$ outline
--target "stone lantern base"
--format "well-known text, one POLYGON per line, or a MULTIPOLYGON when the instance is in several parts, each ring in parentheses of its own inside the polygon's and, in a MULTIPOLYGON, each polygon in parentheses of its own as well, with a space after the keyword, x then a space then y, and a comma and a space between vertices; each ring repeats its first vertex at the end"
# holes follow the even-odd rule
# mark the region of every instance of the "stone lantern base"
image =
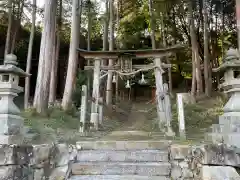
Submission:
POLYGON ((17 115, 5 114, 0 114, 0 140, 1 144, 22 144, 23 140, 23 118, 17 115))
POLYGON ((23 144, 24 137, 22 136, 24 135, 0 135, 0 141, 2 145, 7 144, 13 145, 15 144, 19 145, 23 144))
POLYGON ((219 124, 227 125, 231 124, 235 125, 240 124, 240 112, 230 112, 226 113, 222 114, 224 115, 219 116, 219 124))
POLYGON ((221 116, 219 118, 219 124, 213 124, 210 129, 210 131, 206 134, 205 138, 207 141, 211 141, 215 143, 223 143, 240 148, 240 112, 228 112, 230 113, 225 113, 221 116))

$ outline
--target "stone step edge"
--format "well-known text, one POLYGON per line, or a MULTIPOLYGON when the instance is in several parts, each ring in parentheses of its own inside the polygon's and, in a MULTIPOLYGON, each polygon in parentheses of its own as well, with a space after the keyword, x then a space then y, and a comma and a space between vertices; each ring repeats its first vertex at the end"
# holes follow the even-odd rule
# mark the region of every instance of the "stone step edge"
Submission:
POLYGON ((120 162, 96 162, 98 163, 92 162, 83 162, 79 163, 73 163, 71 171, 72 175, 111 175, 115 174, 122 175, 135 175, 162 176, 170 176, 171 170, 171 164, 168 162, 146 162, 148 163, 143 162, 139 163, 135 163, 131 162, 132 163, 120 162), (143 168, 145 172, 143 172, 143 168))
POLYGON ((73 163, 73 166, 77 165, 81 166, 82 165, 118 165, 123 166, 127 165, 126 166, 130 165, 135 166, 156 166, 167 165, 171 165, 170 162, 123 162, 117 161, 113 162, 105 161, 100 161, 102 162, 96 161, 98 162, 77 162, 73 163))
POLYGON ((128 180, 172 180, 168 177, 164 176, 149 176, 133 175, 75 175, 71 177, 67 180, 88 180, 86 179, 92 180, 90 179, 95 180, 93 179, 100 180, 125 180, 123 179, 128 180))
POLYGON ((105 150, 116 149, 120 150, 135 149, 162 149, 166 150, 167 149, 172 145, 172 141, 165 141, 167 140, 161 141, 119 141, 108 140, 104 141, 82 141, 76 142, 76 145, 77 149, 82 150, 80 149, 89 150, 101 149, 105 150))
POLYGON ((145 141, 141 140, 128 140, 130 141, 126 140, 99 140, 95 141, 78 141, 77 143, 91 142, 92 143, 99 143, 106 142, 111 143, 122 142, 133 143, 137 142, 140 143, 138 142, 143 143, 164 143, 162 142, 166 143, 170 143, 173 141, 169 140, 143 140, 145 141))
POLYGON ((95 152, 101 153, 105 153, 112 152, 121 153, 125 152, 128 153, 132 152, 141 153, 167 153, 169 152, 164 150, 158 149, 125 149, 127 150, 119 149, 115 149, 117 150, 111 149, 105 149, 107 150, 101 149, 92 149, 86 150, 88 149, 85 149, 78 151, 78 154, 83 153, 97 153, 95 152))
POLYGON ((106 161, 113 162, 160 162, 168 162, 169 160, 169 152, 166 150, 117 150, 79 150, 77 154, 77 162, 102 162, 106 161))

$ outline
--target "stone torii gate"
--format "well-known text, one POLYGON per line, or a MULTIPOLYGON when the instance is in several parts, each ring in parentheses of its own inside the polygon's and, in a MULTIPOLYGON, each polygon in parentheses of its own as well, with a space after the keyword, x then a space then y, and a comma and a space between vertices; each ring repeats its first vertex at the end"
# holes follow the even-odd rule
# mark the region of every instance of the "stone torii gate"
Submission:
POLYGON ((88 60, 94 60, 94 66, 85 66, 85 70, 90 69, 94 69, 93 88, 92 97, 95 101, 92 107, 91 112, 91 118, 90 122, 94 124, 94 129, 98 130, 98 113, 99 97, 100 79, 108 74, 106 74, 101 77, 100 74, 101 70, 109 70, 117 72, 122 75, 130 76, 142 71, 147 71, 153 69, 155 70, 156 99, 157 101, 157 109, 160 127, 166 127, 170 128, 171 117, 167 117, 165 110, 166 109, 165 104, 165 97, 166 93, 164 90, 163 79, 162 74, 164 73, 163 69, 171 68, 171 64, 166 64, 161 62, 162 57, 171 55, 172 53, 184 48, 183 44, 170 47, 162 49, 136 50, 129 50, 107 51, 87 51, 82 49, 78 49, 81 56, 88 60), (154 63, 146 65, 132 65, 132 60, 133 56, 135 59, 146 58, 152 58, 154 61, 154 63), (118 61, 117 65, 110 66, 106 66, 102 65, 101 61, 107 60, 105 59, 110 59, 114 61, 118 61))

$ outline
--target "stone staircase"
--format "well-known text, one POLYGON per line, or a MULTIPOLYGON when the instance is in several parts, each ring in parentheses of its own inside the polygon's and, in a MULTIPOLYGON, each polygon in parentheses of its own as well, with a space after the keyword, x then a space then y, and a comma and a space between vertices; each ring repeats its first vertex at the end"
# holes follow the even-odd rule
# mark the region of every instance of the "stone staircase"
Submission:
POLYGON ((169 161, 169 145, 167 141, 94 141, 83 141, 77 143, 78 149, 82 149, 78 152, 76 162, 72 163, 71 176, 69 180, 122 180, 169 180, 171 175, 171 165, 169 161))

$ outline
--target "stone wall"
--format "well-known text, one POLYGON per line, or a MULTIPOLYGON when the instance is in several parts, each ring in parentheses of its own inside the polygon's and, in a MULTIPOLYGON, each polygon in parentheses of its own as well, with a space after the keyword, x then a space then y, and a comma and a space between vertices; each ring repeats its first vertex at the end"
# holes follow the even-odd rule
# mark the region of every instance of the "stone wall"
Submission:
POLYGON ((171 169, 171 177, 174 179, 180 179, 207 180, 215 180, 228 179, 235 180, 240 179, 240 177, 235 169, 236 167, 240 167, 240 155, 237 148, 228 147, 227 145, 223 144, 216 145, 212 144, 206 145, 193 146, 189 145, 171 145, 169 153, 170 157, 170 162, 172 166, 171 169))
MULTIPOLYGON (((0 180, 64 180, 65 178, 70 176, 71 169, 69 168, 72 163, 76 161, 77 155, 81 149, 76 149, 76 146, 62 144, 54 145, 42 144, 44 145, 23 145, 19 146, 13 145, 0 145, 0 180)), ((198 180, 202 179, 207 180, 213 179, 219 180, 228 178, 229 179, 240 179, 240 177, 234 168, 236 167, 240 167, 240 155, 237 149, 228 147, 224 144, 216 145, 203 145, 197 146, 173 144, 169 146, 168 158, 171 165, 170 175, 171 179, 178 180, 182 179, 187 180, 198 180)))
POLYGON ((54 145, 49 145, 23 145, 19 146, 11 145, 0 145, 0 165, 1 163, 0 172, 0 180, 37 180, 54 179, 59 180, 64 179, 68 171, 68 166, 69 162, 73 161, 76 156, 76 151, 74 146, 68 146, 64 144, 54 145))

